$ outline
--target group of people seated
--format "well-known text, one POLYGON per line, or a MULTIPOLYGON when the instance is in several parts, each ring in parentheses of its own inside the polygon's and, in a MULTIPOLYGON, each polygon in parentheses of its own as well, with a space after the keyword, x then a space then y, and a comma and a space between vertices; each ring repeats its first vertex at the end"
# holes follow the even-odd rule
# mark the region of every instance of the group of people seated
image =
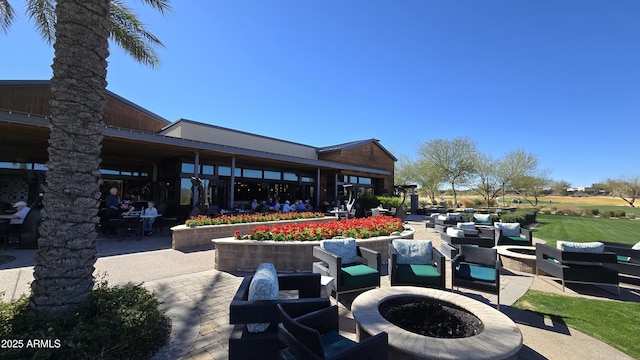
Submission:
MULTIPOLYGON (((108 219, 119 219, 125 216, 131 216, 135 210, 135 208, 128 199, 121 202, 117 195, 119 190, 113 186, 107 196, 105 202, 105 206, 107 210, 108 219)), ((140 210, 140 216, 143 221, 143 232, 145 236, 150 236, 153 232, 153 223, 158 215, 158 211, 155 207, 154 201, 147 201, 147 207, 140 210)), ((112 226, 110 226, 109 233, 114 233, 116 229, 112 226)))
POLYGON ((278 198, 269 198, 269 200, 258 203, 257 199, 253 199, 252 203, 250 205, 250 209, 255 212, 281 212, 285 213, 290 212, 298 212, 313 211, 313 208, 309 201, 296 200, 292 205, 290 200, 286 200, 282 205, 278 198))

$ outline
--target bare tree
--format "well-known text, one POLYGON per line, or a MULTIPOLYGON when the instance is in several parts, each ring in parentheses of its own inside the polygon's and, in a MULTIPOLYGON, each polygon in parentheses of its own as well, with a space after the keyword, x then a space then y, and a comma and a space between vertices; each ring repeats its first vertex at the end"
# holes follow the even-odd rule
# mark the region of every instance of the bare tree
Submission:
POLYGON ((517 193, 523 196, 524 198, 531 206, 536 207, 539 203, 539 198, 542 194, 544 189, 550 185, 551 181, 548 175, 548 171, 542 171, 534 175, 528 175, 519 177, 513 182, 514 190, 517 193), (532 202, 528 197, 533 197, 534 201, 532 202))
POLYGON ((434 170, 443 176, 443 180, 450 183, 455 205, 457 206, 457 199, 456 184, 467 184, 475 173, 477 161, 477 151, 475 142, 472 139, 463 137, 458 137, 451 140, 443 139, 431 140, 419 147, 419 155, 422 161, 433 166, 434 170))
POLYGON ((607 179, 605 183, 607 187, 611 192, 612 195, 620 197, 623 200, 628 203, 631 207, 635 207, 634 203, 636 199, 640 196, 640 176, 635 176, 633 177, 622 177, 618 179, 607 179))
POLYGON ((500 183, 497 177, 497 162, 490 157, 484 154, 479 154, 477 160, 478 162, 476 172, 477 180, 473 189, 482 196, 487 206, 487 207, 491 206, 491 202, 500 194, 500 183))
POLYGON ((505 154, 503 158, 498 162, 497 166, 496 177, 502 188, 502 192, 503 204, 504 204, 505 187, 509 185, 513 186, 513 183, 517 181, 519 177, 531 176, 537 168, 539 163, 536 156, 521 149, 517 149, 505 154))

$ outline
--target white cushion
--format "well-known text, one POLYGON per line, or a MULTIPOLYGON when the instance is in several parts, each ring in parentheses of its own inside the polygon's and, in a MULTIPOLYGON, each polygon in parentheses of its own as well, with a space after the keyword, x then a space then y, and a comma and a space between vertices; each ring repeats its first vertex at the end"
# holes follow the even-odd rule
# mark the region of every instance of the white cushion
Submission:
POLYGON ((464 236, 464 231, 461 229, 454 228, 452 227, 448 227, 446 230, 446 234, 452 237, 461 238, 465 237, 464 236))
POLYGON ((429 215, 429 217, 434 218, 436 218, 440 215, 442 214, 439 213, 433 213, 429 215))
POLYGON ((475 230, 475 223, 473 222, 458 222, 457 224, 457 228, 462 229, 471 230, 475 230))
MULTIPOLYGON (((248 298, 249 301, 260 300, 277 300, 279 289, 278 279, 275 267, 272 263, 261 263, 257 269, 250 284, 248 298)), ((269 327, 270 323, 251 323, 247 325, 247 330, 254 333, 263 332, 269 327)))
POLYGON ((474 220, 478 222, 491 222, 492 220, 491 214, 474 214, 474 220))
POLYGON ((579 252, 592 253, 602 253, 604 250, 604 244, 601 242, 587 242, 583 243, 577 242, 557 241, 557 248, 563 251, 579 252))
POLYGON ((439 214, 437 217, 438 221, 439 220, 445 221, 449 219, 447 215, 439 214))
POLYGON ((501 232, 502 236, 509 237, 516 237, 520 236, 520 223, 494 223, 494 227, 501 230, 501 232))
POLYGON ((640 250, 640 242, 639 242, 634 245, 632 247, 633 250, 640 250))
POLYGON ((414 264, 418 265, 431 264, 432 254, 432 242, 429 240, 398 239, 393 239, 392 244, 398 254, 397 263, 400 264, 414 264))
POLYGON ((462 220, 461 214, 459 213, 448 213, 447 215, 449 219, 456 220, 462 220))
POLYGON ((334 239, 322 240, 320 243, 320 247, 325 250, 337 256, 341 257, 342 264, 349 264, 357 262, 357 249, 356 240, 352 238, 347 238, 345 239, 334 239))

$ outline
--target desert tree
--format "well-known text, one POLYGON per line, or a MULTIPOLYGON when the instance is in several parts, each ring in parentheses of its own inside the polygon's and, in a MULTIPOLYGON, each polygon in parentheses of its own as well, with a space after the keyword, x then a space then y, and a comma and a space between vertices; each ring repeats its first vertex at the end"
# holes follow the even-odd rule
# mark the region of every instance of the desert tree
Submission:
POLYGON ((626 176, 615 179, 608 179, 604 182, 607 188, 613 196, 619 197, 626 202, 632 207, 635 207, 635 201, 640 195, 640 176, 626 176))
POLYGON ((436 139, 428 141, 419 147, 419 154, 420 160, 433 167, 434 171, 441 175, 444 182, 448 182, 451 187, 452 194, 454 198, 454 206, 458 206, 456 185, 465 185, 469 183, 476 171, 477 157, 476 143, 472 139, 464 137, 458 137, 450 140, 446 139, 436 139))
POLYGON ((479 154, 477 158, 477 165, 475 175, 476 180, 471 188, 476 192, 482 196, 488 208, 490 206, 494 199, 498 197, 500 193, 500 183, 497 177, 497 162, 489 156, 485 154, 479 154))
POLYGON ((537 168, 539 163, 536 156, 522 149, 517 149, 506 153, 498 162, 496 169, 496 178, 502 189, 502 198, 504 204, 505 196, 505 188, 508 186, 513 186, 513 183, 517 181, 519 177, 531 176, 537 168))

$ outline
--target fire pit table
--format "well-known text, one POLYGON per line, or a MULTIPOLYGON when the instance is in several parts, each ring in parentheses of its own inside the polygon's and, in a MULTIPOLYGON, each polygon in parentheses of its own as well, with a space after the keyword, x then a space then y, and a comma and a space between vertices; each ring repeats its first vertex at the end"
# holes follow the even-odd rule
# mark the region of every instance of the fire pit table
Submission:
POLYGON ((502 245, 495 247, 504 267, 512 270, 534 274, 536 273, 536 259, 535 246, 502 245))
POLYGON ((405 286, 395 286, 370 290, 360 295, 353 301, 351 309, 354 318, 357 323, 356 332, 359 341, 383 331, 387 332, 389 341, 389 358, 395 359, 515 359, 523 343, 522 334, 514 322, 508 317, 490 306, 462 295, 442 290, 405 286), (428 303, 437 303, 458 312, 467 312, 481 321, 480 333, 466 337, 446 338, 427 336, 406 330, 388 321, 381 312, 381 308, 386 308, 389 302, 405 302, 423 298, 428 303))

